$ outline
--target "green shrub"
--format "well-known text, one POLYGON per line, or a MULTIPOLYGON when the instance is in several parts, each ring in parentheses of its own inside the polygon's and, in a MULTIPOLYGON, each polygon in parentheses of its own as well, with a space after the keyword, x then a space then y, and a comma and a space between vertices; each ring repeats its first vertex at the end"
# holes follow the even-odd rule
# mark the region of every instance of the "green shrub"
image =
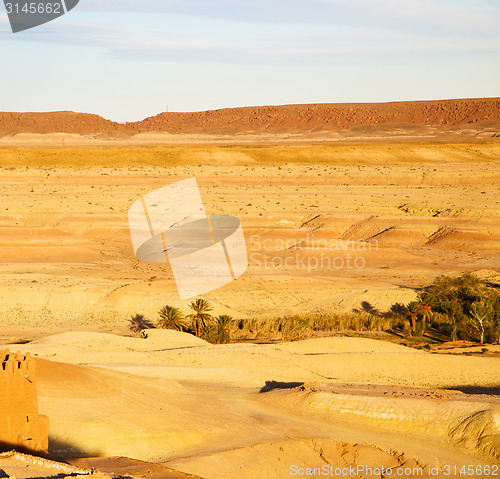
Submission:
POLYGON ((419 301, 429 304, 432 312, 431 321, 446 330, 452 340, 457 339, 475 341, 482 343, 487 342, 498 343, 500 338, 500 293, 494 288, 470 273, 466 273, 458 277, 441 276, 436 279, 433 284, 419 294, 419 301))
POLYGON ((377 315, 366 312, 356 313, 325 313, 294 315, 272 318, 253 318, 242 321, 240 329, 234 333, 241 339, 295 340, 307 338, 314 336, 321 332, 377 331, 385 331, 393 328, 401 319, 395 315, 377 315))

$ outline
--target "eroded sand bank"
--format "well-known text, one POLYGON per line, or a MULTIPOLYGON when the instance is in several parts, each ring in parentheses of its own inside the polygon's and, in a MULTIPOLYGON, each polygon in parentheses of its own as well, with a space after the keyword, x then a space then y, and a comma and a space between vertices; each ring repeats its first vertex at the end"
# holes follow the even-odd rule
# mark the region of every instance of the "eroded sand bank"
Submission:
MULTIPOLYGON (((397 467, 403 465, 425 469, 437 464, 495 464, 499 456, 498 430, 499 398, 486 392, 493 391, 500 381, 498 358, 439 355, 414 350, 382 341, 357 338, 326 338, 266 345, 242 344, 213 346, 187 334, 168 331, 150 331, 148 338, 129 338, 97 333, 64 333, 18 347, 37 355, 40 412, 51 417, 51 453, 60 457, 106 457, 121 456, 160 463, 177 470, 209 478, 290 477, 290 466, 353 465, 397 467), (466 394, 460 390, 480 385, 482 394, 466 394)), ((89 466, 88 460, 77 464, 89 466)))

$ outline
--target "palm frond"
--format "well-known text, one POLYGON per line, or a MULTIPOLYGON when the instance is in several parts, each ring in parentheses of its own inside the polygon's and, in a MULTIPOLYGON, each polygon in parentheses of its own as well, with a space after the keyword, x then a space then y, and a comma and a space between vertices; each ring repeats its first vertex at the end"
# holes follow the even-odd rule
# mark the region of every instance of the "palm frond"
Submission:
POLYGON ((157 326, 164 329, 171 329, 179 331, 183 331, 186 330, 187 324, 185 320, 185 317, 182 313, 179 308, 166 305, 159 310, 159 318, 157 322, 157 326))

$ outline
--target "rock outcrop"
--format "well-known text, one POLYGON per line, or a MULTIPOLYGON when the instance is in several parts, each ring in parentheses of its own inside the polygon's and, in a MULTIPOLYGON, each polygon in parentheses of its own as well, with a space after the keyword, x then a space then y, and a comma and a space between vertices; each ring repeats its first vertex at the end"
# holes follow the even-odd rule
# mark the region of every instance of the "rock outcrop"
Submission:
POLYGON ((400 126, 447 128, 462 126, 484 124, 497 124, 500 120, 500 98, 487 98, 483 99, 469 99, 375 103, 312 104, 298 105, 266 106, 221 109, 199 112, 165 112, 138 122, 120 123, 107 120, 97 115, 65 111, 44 113, 30 113, 0 112, 0 135, 14 135, 20 133, 33 133, 37 134, 62 133, 85 135, 108 134, 125 137, 141 133, 164 132, 175 134, 223 134, 272 133, 287 134, 324 131, 350 130, 354 128, 379 127, 395 128, 400 126))

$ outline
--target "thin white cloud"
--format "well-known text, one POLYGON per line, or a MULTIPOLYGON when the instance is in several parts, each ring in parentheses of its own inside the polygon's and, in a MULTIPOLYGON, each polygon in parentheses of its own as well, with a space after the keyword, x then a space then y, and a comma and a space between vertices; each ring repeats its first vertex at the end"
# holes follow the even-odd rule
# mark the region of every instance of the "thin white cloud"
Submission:
MULTIPOLYGON (((253 1, 231 0, 232 14, 243 17, 245 12, 252 11, 254 16, 280 9, 286 11, 289 17, 303 13, 303 18, 321 17, 317 11, 333 13, 343 11, 346 15, 338 17, 337 21, 363 21, 370 23, 371 28, 357 29, 334 29, 309 27, 299 28, 296 34, 290 34, 291 28, 281 30, 270 25, 247 29, 237 36, 218 33, 217 38, 210 36, 210 19, 205 32, 197 32, 196 41, 190 38, 189 32, 181 38, 166 29, 134 27, 133 16, 126 19, 126 24, 104 24, 101 18, 99 24, 91 22, 95 14, 85 14, 86 23, 74 22, 80 17, 72 14, 56 25, 49 24, 21 35, 3 36, 2 40, 29 41, 100 48, 107 57, 133 61, 143 61, 196 63, 217 62, 240 64, 283 64, 298 63, 319 64, 348 58, 353 61, 371 56, 431 55, 480 53, 495 54, 500 52, 500 27, 491 32, 484 28, 481 35, 460 28, 463 22, 474 28, 476 17, 468 15, 469 9, 457 6, 450 8, 443 3, 431 3, 426 0, 286 0, 253 1), (396 29, 389 26, 409 22, 414 28, 396 29), (447 24, 449 29, 430 28, 431 22, 447 24), (304 8, 309 5, 311 9, 305 12, 304 8)), ((213 16, 228 14, 223 7, 229 5, 229 0, 216 0, 152 1, 145 4, 135 0, 81 0, 82 10, 118 11, 145 8, 164 13, 174 10, 192 10, 197 14, 209 10, 213 16)), ((6 18, 0 16, 0 28, 7 25, 6 18)), ((491 16, 489 25, 498 23, 498 17, 491 16)))
POLYGON ((500 8, 482 4, 473 0, 468 1, 467 6, 454 4, 441 0, 260 0, 153 0, 146 2, 139 0, 87 0, 80 3, 82 10, 92 11, 179 14, 201 16, 245 22, 268 23, 315 23, 336 25, 344 24, 406 30, 427 31, 434 28, 449 31, 475 32, 496 31, 500 30, 500 8))
POLYGON ((317 2, 329 5, 333 8, 340 7, 347 11, 358 12, 363 16, 370 19, 373 23, 397 28, 426 31, 430 28, 443 28, 445 32, 459 29, 464 33, 472 31, 476 32, 487 31, 498 32, 500 25, 500 9, 485 8, 476 2, 470 1, 468 6, 456 5, 437 0, 432 1, 424 0, 316 0, 317 2))
POLYGON ((208 38, 194 41, 167 37, 161 32, 130 27, 73 23, 63 22, 48 35, 49 25, 28 35, 8 37, 14 41, 21 41, 82 46, 100 48, 104 56, 121 60, 181 63, 213 63, 277 65, 302 63, 311 64, 322 64, 336 60, 343 60, 347 58, 351 61, 376 56, 390 57, 406 54, 416 55, 420 54, 431 55, 478 52, 487 53, 500 53, 500 42, 485 42, 481 39, 473 39, 461 37, 446 37, 387 31, 380 32, 368 31, 357 34, 352 32, 338 33, 283 35, 269 35, 253 36, 248 38, 227 36, 219 39, 208 38))

